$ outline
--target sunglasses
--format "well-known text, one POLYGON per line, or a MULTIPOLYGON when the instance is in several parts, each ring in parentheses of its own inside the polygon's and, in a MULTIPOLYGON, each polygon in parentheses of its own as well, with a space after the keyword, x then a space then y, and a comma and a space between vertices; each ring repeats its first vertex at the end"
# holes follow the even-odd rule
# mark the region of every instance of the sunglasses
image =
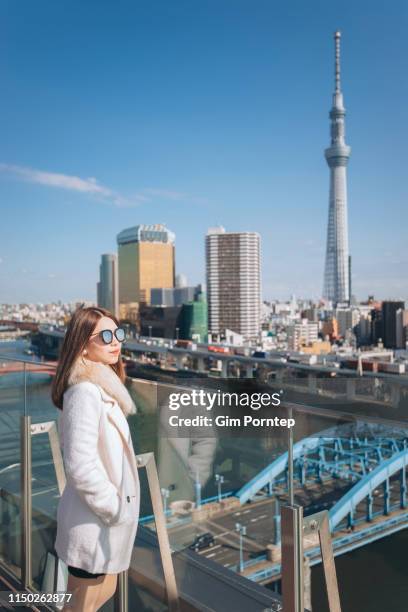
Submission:
POLYGON ((110 329, 103 330, 91 335, 91 336, 99 335, 105 344, 110 344, 113 339, 113 334, 118 341, 122 343, 126 338, 125 328, 118 327, 113 333, 110 329))

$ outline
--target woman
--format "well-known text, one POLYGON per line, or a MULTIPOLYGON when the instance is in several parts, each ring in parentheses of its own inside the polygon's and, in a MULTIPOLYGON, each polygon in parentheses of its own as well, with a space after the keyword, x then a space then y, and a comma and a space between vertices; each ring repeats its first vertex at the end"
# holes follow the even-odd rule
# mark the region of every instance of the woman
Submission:
POLYGON ((120 354, 125 333, 112 313, 102 308, 89 307, 77 309, 70 320, 63 343, 52 389, 52 401, 62 411, 59 417, 58 426, 66 476, 66 484, 58 505, 55 551, 68 567, 67 592, 73 592, 72 602, 62 609, 91 612, 98 610, 115 592, 117 584, 117 574, 129 568, 139 518, 140 490, 138 471, 127 416, 136 413, 136 408, 124 384, 125 373, 120 354))

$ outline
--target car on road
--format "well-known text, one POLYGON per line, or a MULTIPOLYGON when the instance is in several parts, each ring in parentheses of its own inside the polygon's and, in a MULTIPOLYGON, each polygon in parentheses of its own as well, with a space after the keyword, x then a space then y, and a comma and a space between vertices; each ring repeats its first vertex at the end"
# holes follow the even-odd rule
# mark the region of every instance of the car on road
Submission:
POLYGON ((266 351, 259 351, 261 350, 253 352, 252 357, 255 358, 260 358, 265 359, 269 358, 269 353, 266 351))
POLYGON ((214 536, 210 532, 206 532, 197 536, 189 547, 192 551, 193 550, 197 551, 208 547, 212 547, 215 543, 214 536))
POLYGON ((180 339, 179 339, 175 342, 174 347, 177 348, 182 348, 188 350, 197 350, 197 344, 190 340, 180 339))

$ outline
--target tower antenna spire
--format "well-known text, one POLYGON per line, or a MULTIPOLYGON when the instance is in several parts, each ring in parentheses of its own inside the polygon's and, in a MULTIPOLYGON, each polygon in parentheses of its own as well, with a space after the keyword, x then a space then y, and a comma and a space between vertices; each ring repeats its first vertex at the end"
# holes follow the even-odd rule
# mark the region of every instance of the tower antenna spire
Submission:
POLYGON ((346 113, 343 102, 343 95, 341 90, 340 73, 340 42, 341 32, 337 30, 334 34, 335 46, 335 87, 332 106, 329 114, 331 122, 331 144, 325 151, 325 155, 330 171, 329 217, 328 221, 326 251, 323 297, 327 298, 335 304, 346 303, 350 301, 349 288, 349 258, 347 208, 347 186, 346 169, 352 149, 345 143, 345 117, 346 113))
POLYGON ((339 30, 334 33, 335 45, 335 90, 336 94, 341 92, 340 71, 340 42, 341 34, 339 30))

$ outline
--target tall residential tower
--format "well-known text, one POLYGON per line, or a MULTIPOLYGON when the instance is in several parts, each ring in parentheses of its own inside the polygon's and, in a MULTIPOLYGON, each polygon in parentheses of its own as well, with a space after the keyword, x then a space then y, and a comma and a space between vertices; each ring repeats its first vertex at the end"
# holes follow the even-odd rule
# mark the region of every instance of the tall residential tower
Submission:
POLYGON ((330 186, 329 211, 323 293, 323 297, 332 301, 335 305, 342 302, 349 302, 350 298, 349 292, 350 288, 349 279, 350 272, 349 267, 348 227, 347 212, 347 184, 346 169, 352 148, 345 144, 345 111, 340 79, 340 32, 336 31, 334 35, 335 43, 335 90, 333 96, 333 104, 330 112, 331 126, 331 146, 325 150, 325 156, 330 169, 330 186))
POLYGON ((206 269, 208 312, 208 333, 224 335, 228 329, 242 335, 247 339, 257 339, 261 326, 261 270, 260 235, 255 232, 227 232, 222 226, 215 228, 210 228, 206 236, 206 269))

